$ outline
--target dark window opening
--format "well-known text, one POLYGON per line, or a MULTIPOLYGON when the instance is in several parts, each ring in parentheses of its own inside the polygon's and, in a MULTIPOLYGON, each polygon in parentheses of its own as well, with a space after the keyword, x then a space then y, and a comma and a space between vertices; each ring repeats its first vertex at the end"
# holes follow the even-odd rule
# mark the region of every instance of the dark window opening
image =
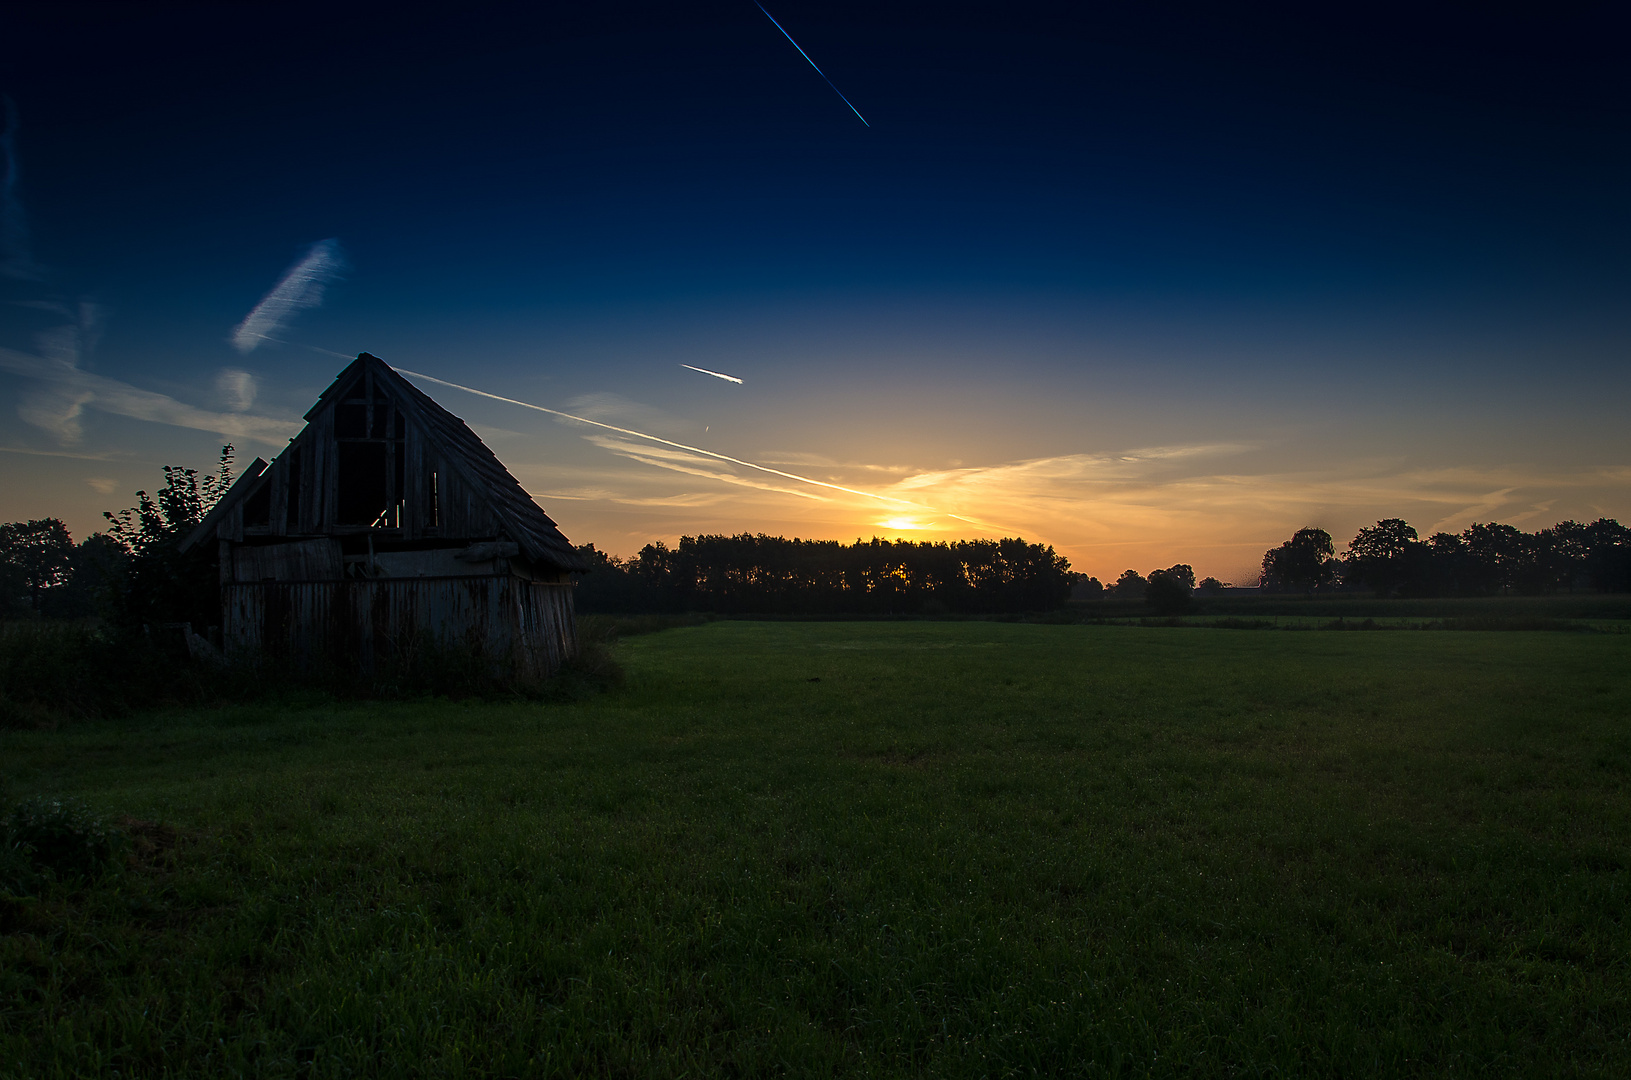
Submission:
POLYGON ((369 375, 350 387, 345 398, 335 404, 334 425, 337 453, 336 461, 335 524, 399 530, 404 524, 408 489, 413 486, 407 476, 406 423, 382 382, 369 375))
POLYGON ((364 438, 367 433, 367 406, 362 403, 342 403, 336 407, 334 426, 335 438, 364 438))
POLYGON ((264 482, 245 500, 243 512, 243 523, 246 527, 259 526, 266 526, 270 524, 270 504, 271 486, 269 482, 264 482))
POLYGON ((387 516, 391 508, 389 499, 386 444, 377 442, 343 442, 338 444, 337 524, 373 526, 387 516))
POLYGON ((392 498, 391 524, 397 526, 403 525, 406 488, 406 446, 404 441, 393 442, 392 498))

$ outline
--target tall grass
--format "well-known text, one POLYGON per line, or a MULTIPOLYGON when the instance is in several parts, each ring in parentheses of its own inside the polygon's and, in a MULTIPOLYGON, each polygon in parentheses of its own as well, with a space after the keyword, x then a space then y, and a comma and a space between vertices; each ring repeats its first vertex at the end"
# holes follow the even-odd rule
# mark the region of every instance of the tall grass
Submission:
POLYGON ((35 620, 0 624, 0 728, 31 727, 102 716, 119 715, 135 709, 203 700, 209 674, 165 649, 162 644, 143 634, 119 634, 91 621, 35 620))
POLYGON ((0 625, 0 729, 50 727, 88 719, 123 716, 140 709, 256 701, 300 702, 371 699, 398 700, 425 697, 500 699, 504 698, 579 697, 618 683, 622 672, 610 648, 617 635, 604 640, 591 631, 579 652, 556 677, 540 685, 515 680, 515 666, 471 648, 429 639, 408 640, 382 652, 367 669, 342 657, 299 663, 251 655, 199 659, 189 656, 179 637, 110 629, 94 621, 73 622, 37 620, 0 625))

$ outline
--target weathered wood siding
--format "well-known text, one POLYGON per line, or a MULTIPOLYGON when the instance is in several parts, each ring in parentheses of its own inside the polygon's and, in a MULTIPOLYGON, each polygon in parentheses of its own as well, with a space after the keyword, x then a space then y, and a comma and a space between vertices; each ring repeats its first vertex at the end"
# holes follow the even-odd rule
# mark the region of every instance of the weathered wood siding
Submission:
POLYGON ((539 681, 552 675, 577 652, 571 584, 532 582, 510 575, 441 578, 248 583, 227 585, 222 589, 224 639, 228 650, 258 652, 306 666, 343 658, 371 671, 379 661, 412 662, 416 650, 429 645, 469 648, 491 660, 496 670, 510 669, 521 681, 539 681))
POLYGON ((270 581, 339 581, 343 575, 343 560, 340 543, 332 539, 319 538, 264 546, 239 546, 233 549, 232 581, 236 583, 252 583, 270 581))

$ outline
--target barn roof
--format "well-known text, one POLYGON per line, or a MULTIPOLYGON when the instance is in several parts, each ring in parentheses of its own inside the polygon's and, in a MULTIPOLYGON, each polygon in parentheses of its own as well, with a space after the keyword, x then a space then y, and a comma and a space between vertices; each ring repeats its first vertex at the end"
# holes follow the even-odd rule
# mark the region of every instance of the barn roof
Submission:
MULTIPOLYGON (((580 572, 588 569, 566 537, 478 436, 461 420, 417 388, 379 358, 364 351, 338 375, 303 418, 309 422, 367 370, 371 370, 376 384, 388 387, 430 448, 482 498, 509 536, 530 559, 580 572)), ((246 497, 254 485, 240 482, 218 503, 183 544, 184 549, 205 538, 231 504, 246 497)), ((301 442, 304 432, 290 444, 301 442)))

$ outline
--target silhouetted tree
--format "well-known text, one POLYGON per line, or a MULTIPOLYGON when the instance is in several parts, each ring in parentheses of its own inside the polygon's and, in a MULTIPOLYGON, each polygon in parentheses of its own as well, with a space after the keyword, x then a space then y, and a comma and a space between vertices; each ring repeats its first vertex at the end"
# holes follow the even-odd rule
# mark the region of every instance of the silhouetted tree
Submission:
POLYGON ((1495 523, 1475 524, 1462 532, 1462 543, 1469 572, 1463 588, 1476 594, 1483 595, 1509 592, 1516 583, 1521 566, 1527 554, 1524 536, 1515 526, 1495 523))
POLYGON ((1339 578, 1339 564, 1334 557, 1334 545, 1330 534, 1322 529, 1309 527, 1298 530, 1289 541, 1265 553, 1262 566, 1261 585, 1266 589, 1300 590, 1306 592, 1335 583, 1339 578))
POLYGON ((1222 592, 1227 586, 1217 577, 1208 576, 1200 581, 1195 589, 1198 593, 1210 595, 1222 592))
POLYGON ((60 519, 47 518, 0 525, 0 588, 4 591, 2 601, 9 612, 26 611, 37 616, 48 591, 65 587, 71 576, 74 546, 66 526, 60 519))
POLYGON ((1587 578, 1590 552, 1590 527, 1572 520, 1557 523, 1549 532, 1553 535, 1550 547, 1551 561, 1551 588, 1564 589, 1572 593, 1587 578))
POLYGON ((642 610, 638 601, 639 583, 628 571, 626 561, 600 551, 592 543, 577 546, 574 551, 591 569, 574 575, 574 603, 578 610, 585 612, 624 612, 642 610))
POLYGON ((1349 544, 1342 566, 1343 581, 1361 583, 1372 589, 1378 597, 1386 597, 1408 587, 1412 580, 1421 574, 1425 553, 1415 529, 1402 519, 1383 519, 1373 527, 1363 528, 1349 544))
POLYGON ((645 546, 635 557, 620 562, 600 554, 579 595, 581 610, 710 611, 725 613, 932 613, 942 611, 983 612, 1042 610, 1058 607, 1068 599, 1073 579, 1068 562, 1050 548, 1013 538, 933 544, 877 539, 852 544, 744 535, 682 537, 674 549, 661 542, 645 546))
POLYGON ((1462 538, 1454 533, 1438 532, 1429 537, 1425 544, 1428 554, 1426 587, 1421 591, 1426 595, 1463 595, 1469 592, 1473 575, 1468 552, 1462 538))
POLYGON ((1106 589, 1110 594, 1120 599, 1144 599, 1149 581, 1135 570, 1129 569, 1121 574, 1114 585, 1106 589))
POLYGON ((1072 572, 1070 598, 1075 601, 1088 601, 1101 599, 1105 592, 1105 587, 1096 577, 1072 572))
MULTIPOLYGON (((744 534, 682 537, 675 548, 654 542, 629 559, 615 559, 587 544, 577 550, 595 569, 580 579, 577 600, 580 611, 696 611, 791 614, 989 612, 1044 610, 1059 606, 1072 594, 1094 593, 1097 580, 1070 572, 1068 562, 1047 547, 1014 539, 926 543, 874 539, 853 544, 744 534)), ((1335 559, 1330 535, 1310 527, 1265 554, 1263 583, 1270 588, 1311 590, 1331 586, 1343 575, 1387 595, 1464 595, 1504 588, 1545 591, 1583 581, 1598 589, 1631 589, 1631 531, 1608 519, 1589 525, 1567 522, 1531 535, 1500 525, 1475 525, 1459 536, 1441 532, 1422 542, 1403 519, 1385 519, 1355 536, 1341 564, 1335 559)), ((1196 585, 1192 568, 1182 564, 1144 576, 1130 569, 1102 594, 1147 601, 1164 611, 1174 611, 1196 591, 1221 592, 1224 583, 1211 577, 1196 585)))
POLYGON ((1177 614, 1189 609, 1195 584, 1194 568, 1186 564, 1179 564, 1164 570, 1153 570, 1149 576, 1145 596, 1159 614, 1177 614))
POLYGON ((1631 530, 1612 519, 1600 519, 1585 528, 1585 542, 1587 550, 1585 572, 1593 588, 1605 592, 1631 592, 1631 530))
POLYGON ((106 535, 125 552, 125 566, 109 615, 129 625, 156 622, 191 622, 199 628, 216 623, 219 617, 218 574, 211 563, 216 553, 197 548, 183 556, 176 548, 230 487, 234 447, 223 446, 215 474, 200 474, 197 470, 164 465, 165 486, 153 495, 138 490, 138 506, 116 513, 104 513, 110 525, 106 535))
POLYGON ((98 532, 81 541, 73 550, 71 578, 64 587, 47 595, 44 613, 52 616, 79 617, 95 614, 107 615, 113 611, 127 579, 128 555, 120 544, 107 534, 98 532))

